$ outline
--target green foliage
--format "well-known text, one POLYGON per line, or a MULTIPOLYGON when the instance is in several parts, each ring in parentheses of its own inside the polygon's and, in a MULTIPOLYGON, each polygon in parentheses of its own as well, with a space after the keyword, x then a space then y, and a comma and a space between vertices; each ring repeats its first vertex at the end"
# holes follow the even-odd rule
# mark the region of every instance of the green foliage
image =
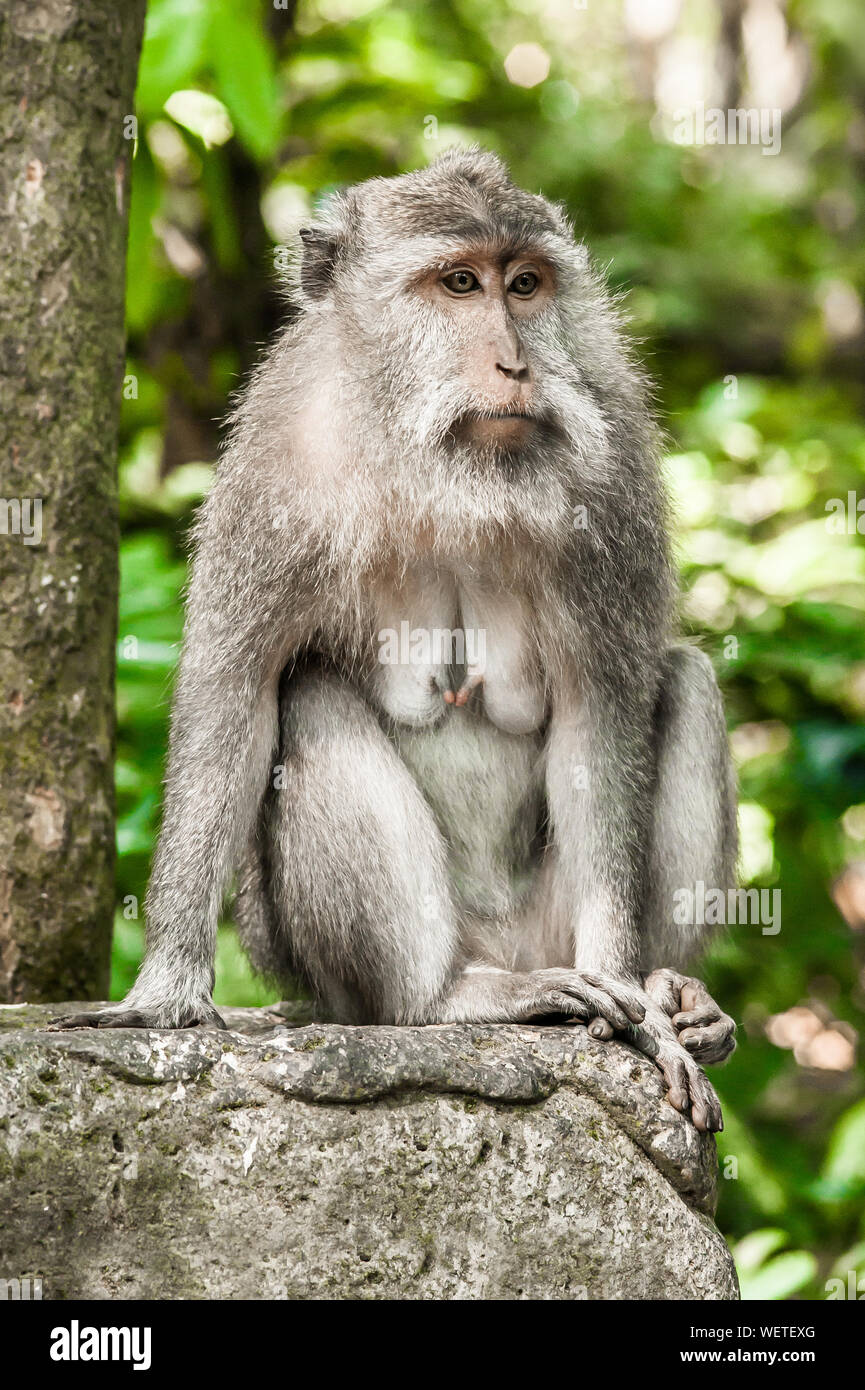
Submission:
POLYGON ((812 1253, 802 1250, 776 1252, 787 1243, 787 1235, 783 1230, 768 1228, 754 1231, 736 1245, 734 1252, 743 1300, 751 1301, 784 1299, 803 1290, 815 1276, 818 1263, 812 1253))
MULTIPOLYGON (((114 990, 123 993, 141 953, 140 911, 157 820, 172 671, 180 636, 186 529, 208 480, 227 398, 278 321, 273 249, 334 186, 420 164, 453 141, 475 139, 503 153, 519 181, 563 201, 618 289, 658 386, 677 521, 685 625, 713 657, 725 689, 743 799, 743 874, 748 885, 782 892, 781 932, 741 924, 713 951, 708 986, 742 1024, 739 1050, 717 1080, 726 1111, 719 1221, 736 1245, 746 1297, 826 1297, 828 1282, 865 1268, 865 1087, 853 1059, 862 1019, 864 883, 850 868, 865 857, 865 516, 855 505, 865 495, 861 368, 865 198, 861 170, 862 10, 832 0, 790 0, 790 59, 805 58, 801 92, 784 118, 781 154, 768 157, 755 147, 680 146, 665 137, 654 97, 665 44, 682 37, 704 48, 709 70, 720 40, 717 6, 686 4, 677 30, 651 49, 625 30, 621 6, 548 6, 521 0, 316 0, 282 8, 250 0, 151 0, 137 100, 140 128, 131 211, 128 304, 132 398, 126 401, 121 485, 124 537, 118 676, 120 856, 114 990), (539 43, 552 60, 547 79, 528 89, 509 82, 503 59, 517 43, 539 43)), ((273 997, 252 981, 227 927, 220 938, 219 999, 238 1003, 273 997)))

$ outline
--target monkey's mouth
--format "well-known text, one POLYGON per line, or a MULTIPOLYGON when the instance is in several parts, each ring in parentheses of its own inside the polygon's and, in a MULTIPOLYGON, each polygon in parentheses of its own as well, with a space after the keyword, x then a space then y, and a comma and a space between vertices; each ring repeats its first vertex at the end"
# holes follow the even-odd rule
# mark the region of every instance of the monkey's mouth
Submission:
POLYGON ((530 412, 521 408, 513 408, 494 411, 475 410, 468 412, 461 417, 459 423, 470 423, 490 421, 534 421, 536 417, 530 412))
POLYGON ((537 417, 523 408, 489 411, 470 411, 463 415, 455 422, 454 433, 456 437, 475 445, 496 444, 513 447, 526 443, 539 423, 537 417))

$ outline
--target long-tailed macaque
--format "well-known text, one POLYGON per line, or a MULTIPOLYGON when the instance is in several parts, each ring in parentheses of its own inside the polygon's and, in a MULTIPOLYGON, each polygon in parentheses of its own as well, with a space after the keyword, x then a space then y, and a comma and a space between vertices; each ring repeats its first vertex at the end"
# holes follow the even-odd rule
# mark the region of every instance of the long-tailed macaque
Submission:
POLYGON ((680 922, 673 895, 699 881, 725 890, 735 879, 735 796, 719 692, 707 657, 674 637, 674 594, 656 436, 643 377, 633 361, 609 295, 559 207, 515 187, 497 157, 463 149, 403 177, 372 180, 336 196, 301 236, 293 289, 297 311, 244 391, 213 488, 198 517, 185 637, 175 697, 163 821, 147 899, 147 955, 129 998, 105 1011, 62 1020, 59 1026, 178 1027, 221 1021, 211 1001, 217 917, 231 876, 237 876, 236 920, 254 964, 278 979, 303 979, 318 1000, 319 1017, 359 1025, 580 1019, 601 1040, 619 1032, 657 1061, 673 1103, 703 1131, 721 1128, 720 1105, 699 1063, 722 1060, 732 1049, 734 1028, 697 980, 679 973, 706 942, 702 923, 680 922))

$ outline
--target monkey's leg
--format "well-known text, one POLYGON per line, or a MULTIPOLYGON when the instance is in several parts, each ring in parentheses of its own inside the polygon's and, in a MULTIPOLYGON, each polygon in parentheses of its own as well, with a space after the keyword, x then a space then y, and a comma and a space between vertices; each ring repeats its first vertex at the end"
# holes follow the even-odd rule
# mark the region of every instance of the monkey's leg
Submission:
POLYGON ((285 682, 280 703, 282 786, 269 794, 266 831, 275 936, 272 955, 309 983, 326 1017, 341 1022, 414 1024, 436 1021, 455 970, 457 934, 449 883, 446 847, 427 801, 365 700, 354 687, 334 674, 312 670, 285 682))
POLYGON ((281 700, 283 786, 269 796, 266 856, 272 867, 270 888, 275 926, 274 956, 282 952, 286 968, 307 978, 328 1017, 354 1023, 426 1024, 447 1021, 518 1021, 531 1017, 604 1015, 621 1027, 643 1016, 625 988, 612 997, 600 981, 590 981, 567 969, 516 974, 495 969, 463 971, 455 904, 451 888, 447 847, 427 799, 359 691, 335 675, 314 670, 289 682, 281 700))
MULTIPOLYGON (((669 1014, 643 989, 641 924, 645 913, 647 863, 657 843, 664 844, 669 798, 662 799, 662 812, 655 817, 658 730, 651 712, 642 708, 632 691, 625 709, 617 708, 608 688, 588 686, 582 699, 571 699, 565 689, 554 706, 547 750, 547 791, 553 837, 546 860, 546 890, 542 904, 552 936, 559 938, 564 925, 570 930, 575 968, 615 979, 634 989, 646 1010, 642 1023, 628 1030, 628 1039, 655 1062, 665 1079, 671 1104, 690 1113, 696 1128, 704 1131, 722 1128, 720 1107, 715 1092, 695 1058, 681 1045, 669 1014)), ((606 1036, 610 1031, 593 1020, 590 1025, 593 1036, 606 1036)))

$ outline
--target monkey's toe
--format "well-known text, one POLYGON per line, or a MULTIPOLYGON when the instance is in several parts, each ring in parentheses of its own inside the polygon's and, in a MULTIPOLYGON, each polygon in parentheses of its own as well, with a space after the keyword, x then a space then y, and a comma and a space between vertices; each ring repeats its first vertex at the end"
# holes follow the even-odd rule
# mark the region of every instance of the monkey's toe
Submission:
POLYGON ((720 1104, 712 1086, 701 1073, 699 1078, 689 1076, 689 1087, 691 1095, 691 1114, 694 1125, 698 1131, 714 1133, 722 1131, 724 1127, 720 1104))
POLYGON ((100 1020, 103 1015, 103 1011, 94 1011, 53 1018, 49 1021, 48 1031, 60 1031, 87 1028, 95 1028, 100 1026, 100 1020))
POLYGON ((592 1037, 601 1041, 609 1041, 614 1035, 614 1030, 611 1024, 606 1020, 600 1017, 597 1017, 589 1023, 587 1030, 592 1037))
POLYGON ((720 1104, 713 1088, 701 1068, 687 1055, 666 1052, 655 1059, 668 1089, 667 1099, 673 1107, 682 1113, 690 1112, 692 1122, 699 1132, 719 1132, 724 1128, 720 1104))

